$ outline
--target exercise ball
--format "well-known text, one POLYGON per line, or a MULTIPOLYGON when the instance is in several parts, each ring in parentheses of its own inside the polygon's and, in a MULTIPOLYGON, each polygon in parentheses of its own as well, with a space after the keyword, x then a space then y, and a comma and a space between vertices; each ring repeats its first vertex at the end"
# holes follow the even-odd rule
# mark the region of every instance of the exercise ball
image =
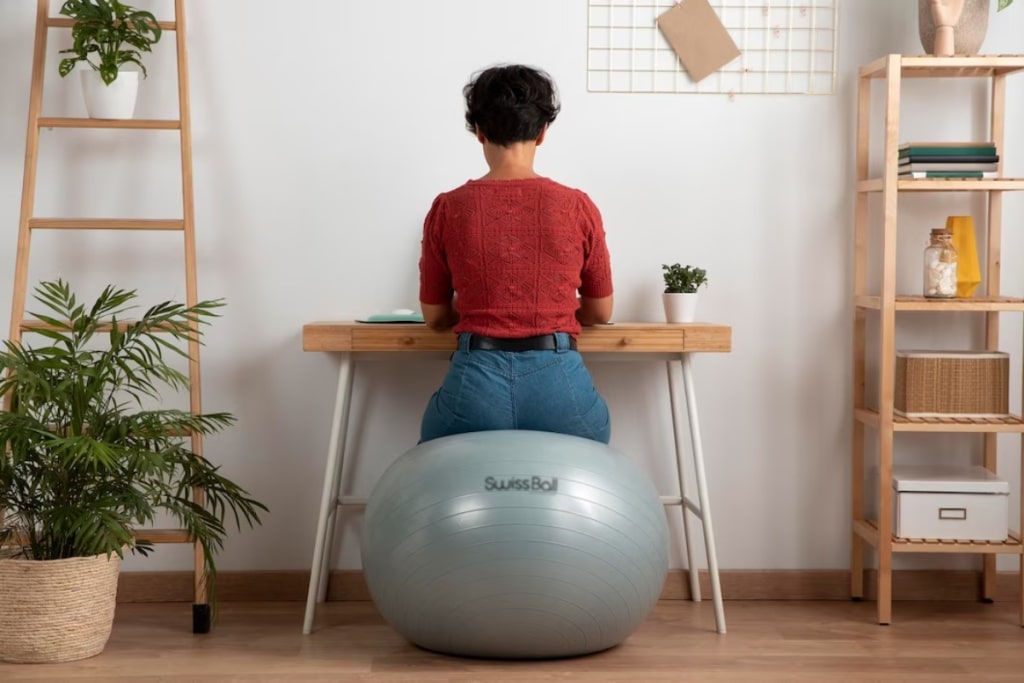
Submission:
POLYGON ((668 569, 668 531, 660 498, 650 482, 625 455, 599 442, 569 435, 521 430, 500 430, 453 435, 420 444, 399 457, 381 477, 368 498, 361 546, 364 574, 373 600, 385 620, 406 639, 425 649, 459 656, 511 659, 539 659, 580 655, 604 650, 622 642, 644 622, 659 598, 668 569))

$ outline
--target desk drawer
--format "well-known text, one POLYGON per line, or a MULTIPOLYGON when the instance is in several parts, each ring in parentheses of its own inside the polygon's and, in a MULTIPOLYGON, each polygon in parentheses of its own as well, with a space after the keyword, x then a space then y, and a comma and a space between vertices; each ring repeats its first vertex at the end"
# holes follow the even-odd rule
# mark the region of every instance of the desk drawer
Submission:
POLYGON ((352 330, 352 351, 454 351, 457 346, 456 337, 451 331, 437 332, 422 325, 412 326, 388 326, 357 327, 352 330))

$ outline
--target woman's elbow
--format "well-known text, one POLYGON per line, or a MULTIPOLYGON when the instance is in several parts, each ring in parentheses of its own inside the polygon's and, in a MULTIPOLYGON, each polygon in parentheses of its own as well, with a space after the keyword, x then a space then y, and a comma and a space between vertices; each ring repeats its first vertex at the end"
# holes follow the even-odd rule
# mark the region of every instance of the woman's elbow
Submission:
POLYGON ((581 297, 580 302, 580 307, 577 311, 577 318, 582 325, 598 325, 607 324, 611 320, 613 309, 613 297, 609 296, 602 298, 591 298, 581 297))
POLYGON ((450 305, 439 305, 425 304, 421 302, 421 308, 423 315, 425 325, 429 328, 435 330, 445 330, 454 326, 458 321, 458 316, 450 305))

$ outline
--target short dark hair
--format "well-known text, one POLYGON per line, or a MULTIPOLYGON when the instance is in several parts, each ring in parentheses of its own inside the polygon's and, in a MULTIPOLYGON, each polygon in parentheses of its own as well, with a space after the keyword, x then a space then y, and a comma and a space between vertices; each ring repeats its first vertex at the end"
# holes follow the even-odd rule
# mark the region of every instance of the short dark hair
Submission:
POLYGON ((474 75, 463 91, 466 104, 465 118, 468 130, 476 132, 477 126, 489 142, 503 147, 513 143, 535 140, 547 126, 555 120, 560 110, 557 90, 551 77, 543 71, 522 65, 503 65, 489 68, 474 75))

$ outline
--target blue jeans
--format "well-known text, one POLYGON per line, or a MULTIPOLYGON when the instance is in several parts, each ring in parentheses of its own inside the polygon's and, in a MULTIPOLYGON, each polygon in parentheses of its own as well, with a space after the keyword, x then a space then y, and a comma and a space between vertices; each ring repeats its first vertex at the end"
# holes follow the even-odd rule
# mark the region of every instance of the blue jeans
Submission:
POLYGON ((422 420, 420 442, 460 433, 481 431, 515 429, 555 432, 578 436, 605 443, 610 441, 610 420, 606 403, 597 391, 579 353, 569 348, 570 336, 566 333, 556 333, 557 349, 514 352, 469 349, 470 334, 460 334, 458 351, 453 354, 449 369, 441 387, 430 399, 422 420))

